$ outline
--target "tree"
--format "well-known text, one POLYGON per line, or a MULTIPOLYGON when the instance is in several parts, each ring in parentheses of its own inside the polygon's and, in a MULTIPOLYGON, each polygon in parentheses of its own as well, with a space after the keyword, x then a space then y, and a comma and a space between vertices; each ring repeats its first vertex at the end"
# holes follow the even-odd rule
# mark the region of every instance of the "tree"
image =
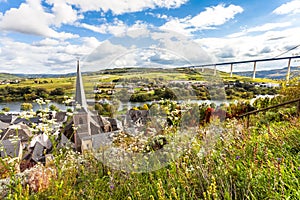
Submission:
POLYGON ((49 109, 52 111, 59 111, 59 108, 56 106, 52 104, 49 106, 49 109))
MULTIPOLYGON (((282 87, 280 93, 285 96, 286 100, 291 100, 295 99, 300 98, 300 76, 298 76, 289 81, 289 84, 284 84, 283 82, 282 87)), ((297 106, 297 111, 300 116, 300 101, 298 101, 297 106)))
POLYGON ((50 95, 54 96, 57 95, 64 95, 64 93, 65 93, 63 88, 56 88, 50 92, 50 95))
POLYGON ((37 96, 42 98, 47 99, 49 95, 46 89, 44 88, 36 88, 36 92, 35 92, 37 96))
POLYGON ((166 88, 164 92, 164 97, 165 99, 176 100, 177 99, 176 94, 171 90, 172 89, 166 88))
POLYGON ((34 106, 30 103, 22 103, 21 106, 21 110, 24 111, 28 111, 32 109, 33 107, 34 106))
POLYGON ((285 96, 288 100, 297 99, 295 98, 300 98, 300 76, 296 77, 291 80, 290 80, 288 84, 282 83, 282 87, 280 93, 285 96))
POLYGON ((7 112, 11 111, 10 110, 10 108, 8 107, 4 107, 3 106, 2 111, 7 112))

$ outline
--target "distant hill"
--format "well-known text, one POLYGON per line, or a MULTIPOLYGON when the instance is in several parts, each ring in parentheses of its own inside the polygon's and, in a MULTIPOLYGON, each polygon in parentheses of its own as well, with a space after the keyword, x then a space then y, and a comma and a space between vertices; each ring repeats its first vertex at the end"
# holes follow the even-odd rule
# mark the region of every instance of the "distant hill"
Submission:
MULTIPOLYGON (((256 78, 261 78, 278 79, 284 79, 286 78, 287 70, 287 66, 286 68, 278 69, 269 70, 257 71, 256 74, 256 78)), ((296 75, 300 75, 300 67, 291 67, 291 77, 292 77, 296 75)), ((233 73, 242 76, 252 77, 253 75, 253 71, 248 71, 244 72, 235 72, 233 73)))
MULTIPOLYGON (((0 79, 1 80, 5 80, 25 78, 53 78, 68 77, 72 77, 76 76, 76 73, 60 74, 14 74, 4 73, 0 73, 0 79), (2 78, 3 76, 3 79, 1 79, 2 78)), ((150 69, 148 68, 118 68, 116 69, 107 69, 101 70, 94 72, 82 72, 83 75, 90 75, 109 74, 113 74, 128 73, 141 72, 145 71, 149 72, 150 69)), ((156 68, 155 69, 151 69, 152 73, 154 71, 162 71, 162 69, 156 68)), ((167 69, 165 69, 165 72, 167 72, 167 69)))
POLYGON ((20 77, 16 75, 7 73, 0 73, 0 81, 7 80, 13 80, 20 79, 20 77))
MULTIPOLYGON (((0 81, 5 80, 12 80, 24 78, 54 78, 67 77, 71 77, 76 76, 76 73, 60 74, 18 74, 0 73, 0 81)), ((287 71, 287 66, 286 68, 269 70, 257 71, 256 74, 256 78, 280 79, 285 79, 287 71)), ((110 69, 102 70, 95 72, 84 72, 81 74, 90 75, 109 74, 130 73, 145 71, 149 72, 150 68, 128 68, 124 69, 110 69)), ((251 77, 252 77, 253 73, 252 71, 247 71, 243 72, 234 72, 234 74, 242 76, 251 77)), ((300 67, 291 67, 291 77, 294 75, 300 75, 300 67)), ((167 72, 169 70, 167 69, 151 69, 152 72, 157 71, 163 72, 167 72)), ((179 68, 176 70, 182 70, 187 68, 179 68)))
POLYGON ((4 73, 0 73, 0 81, 7 80, 13 80, 25 78, 52 78, 67 77, 71 77, 76 75, 76 73, 60 74, 14 74, 4 73))
POLYGON ((69 73, 67 74, 14 74, 18 77, 25 78, 52 78, 67 77, 75 76, 77 74, 75 73, 69 73))

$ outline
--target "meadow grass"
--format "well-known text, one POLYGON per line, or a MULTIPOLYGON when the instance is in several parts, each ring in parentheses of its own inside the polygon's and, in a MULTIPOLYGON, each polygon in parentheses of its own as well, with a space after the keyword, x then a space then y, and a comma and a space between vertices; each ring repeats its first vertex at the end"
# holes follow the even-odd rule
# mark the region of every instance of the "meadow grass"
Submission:
POLYGON ((63 88, 65 92, 66 95, 73 95, 73 94, 75 90, 75 82, 76 78, 74 77, 64 77, 62 78, 45 78, 29 79, 23 80, 19 83, 18 84, 0 85, 0 88, 3 88, 7 86, 12 87, 26 87, 39 88, 43 88, 47 90, 49 92, 55 89, 56 88, 63 88))
MULTIPOLYGON (((172 161, 166 166, 156 171, 140 173, 113 170, 99 162, 92 154, 78 154, 66 149, 57 152, 54 164, 58 174, 52 180, 48 188, 35 192, 31 192, 24 186, 19 186, 13 189, 10 198, 15 199, 142 199, 234 199, 300 199, 300 119, 296 117, 291 117, 284 121, 268 123, 258 127, 245 128, 243 120, 229 120, 222 123, 215 121, 209 126, 200 129, 189 150, 183 153, 179 159, 172 161), (213 127, 217 127, 221 130, 218 135, 213 127)), ((260 123, 258 117, 253 119, 252 123, 260 123)))

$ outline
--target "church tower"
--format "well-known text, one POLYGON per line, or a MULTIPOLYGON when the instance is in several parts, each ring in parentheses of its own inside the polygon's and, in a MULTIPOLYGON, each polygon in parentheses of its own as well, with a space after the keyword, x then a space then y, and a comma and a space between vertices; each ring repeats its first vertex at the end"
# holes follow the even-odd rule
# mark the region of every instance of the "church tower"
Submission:
POLYGON ((96 115, 89 110, 85 94, 80 67, 79 61, 78 59, 77 64, 76 84, 75 99, 75 103, 80 105, 80 109, 75 108, 75 112, 73 116, 73 124, 76 128, 74 136, 75 148, 79 151, 83 151, 91 149, 93 144, 92 139, 92 135, 95 135, 101 133, 101 128, 99 122, 99 116, 96 115))
POLYGON ((88 112, 87 103, 84 88, 81 74, 79 60, 77 60, 77 66, 76 83, 76 89, 75 100, 75 104, 79 104, 81 106, 80 110, 77 111, 82 112, 88 112))

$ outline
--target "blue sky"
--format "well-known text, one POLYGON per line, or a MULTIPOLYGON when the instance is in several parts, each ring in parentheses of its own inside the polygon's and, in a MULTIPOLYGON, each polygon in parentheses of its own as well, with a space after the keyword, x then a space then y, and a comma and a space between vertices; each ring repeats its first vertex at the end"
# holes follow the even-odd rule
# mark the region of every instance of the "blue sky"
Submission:
MULTIPOLYGON (((85 59, 97 55, 97 65, 102 68, 107 66, 112 56, 125 55, 122 59, 118 59, 118 66, 128 66, 141 65, 147 61, 147 65, 160 59, 160 65, 168 58, 174 60, 174 55, 155 55, 147 50, 139 50, 140 46, 147 47, 165 49, 156 53, 162 54, 172 51, 191 63, 202 64, 209 62, 216 62, 246 60, 275 57, 293 47, 300 44, 300 20, 300 0, 280 0, 268 1, 254 0, 250 1, 234 0, 229 1, 201 0, 101 0, 28 0, 24 1, 8 0, 0 0, 0 72, 19 73, 65 73, 74 72, 77 58, 85 59), (178 34, 184 37, 172 43, 169 36, 178 34), (149 33, 153 28, 169 33, 159 37, 157 31, 149 33), (155 42, 151 40, 156 40, 160 42, 160 47, 155 42)), ((285 67, 285 62, 261 64, 258 69, 278 68, 285 67)), ((299 55, 300 49, 296 49, 283 55, 288 56, 299 55)), ((248 66, 240 66, 241 70, 252 68, 248 66)), ((298 63, 293 61, 292 66, 298 63)))

